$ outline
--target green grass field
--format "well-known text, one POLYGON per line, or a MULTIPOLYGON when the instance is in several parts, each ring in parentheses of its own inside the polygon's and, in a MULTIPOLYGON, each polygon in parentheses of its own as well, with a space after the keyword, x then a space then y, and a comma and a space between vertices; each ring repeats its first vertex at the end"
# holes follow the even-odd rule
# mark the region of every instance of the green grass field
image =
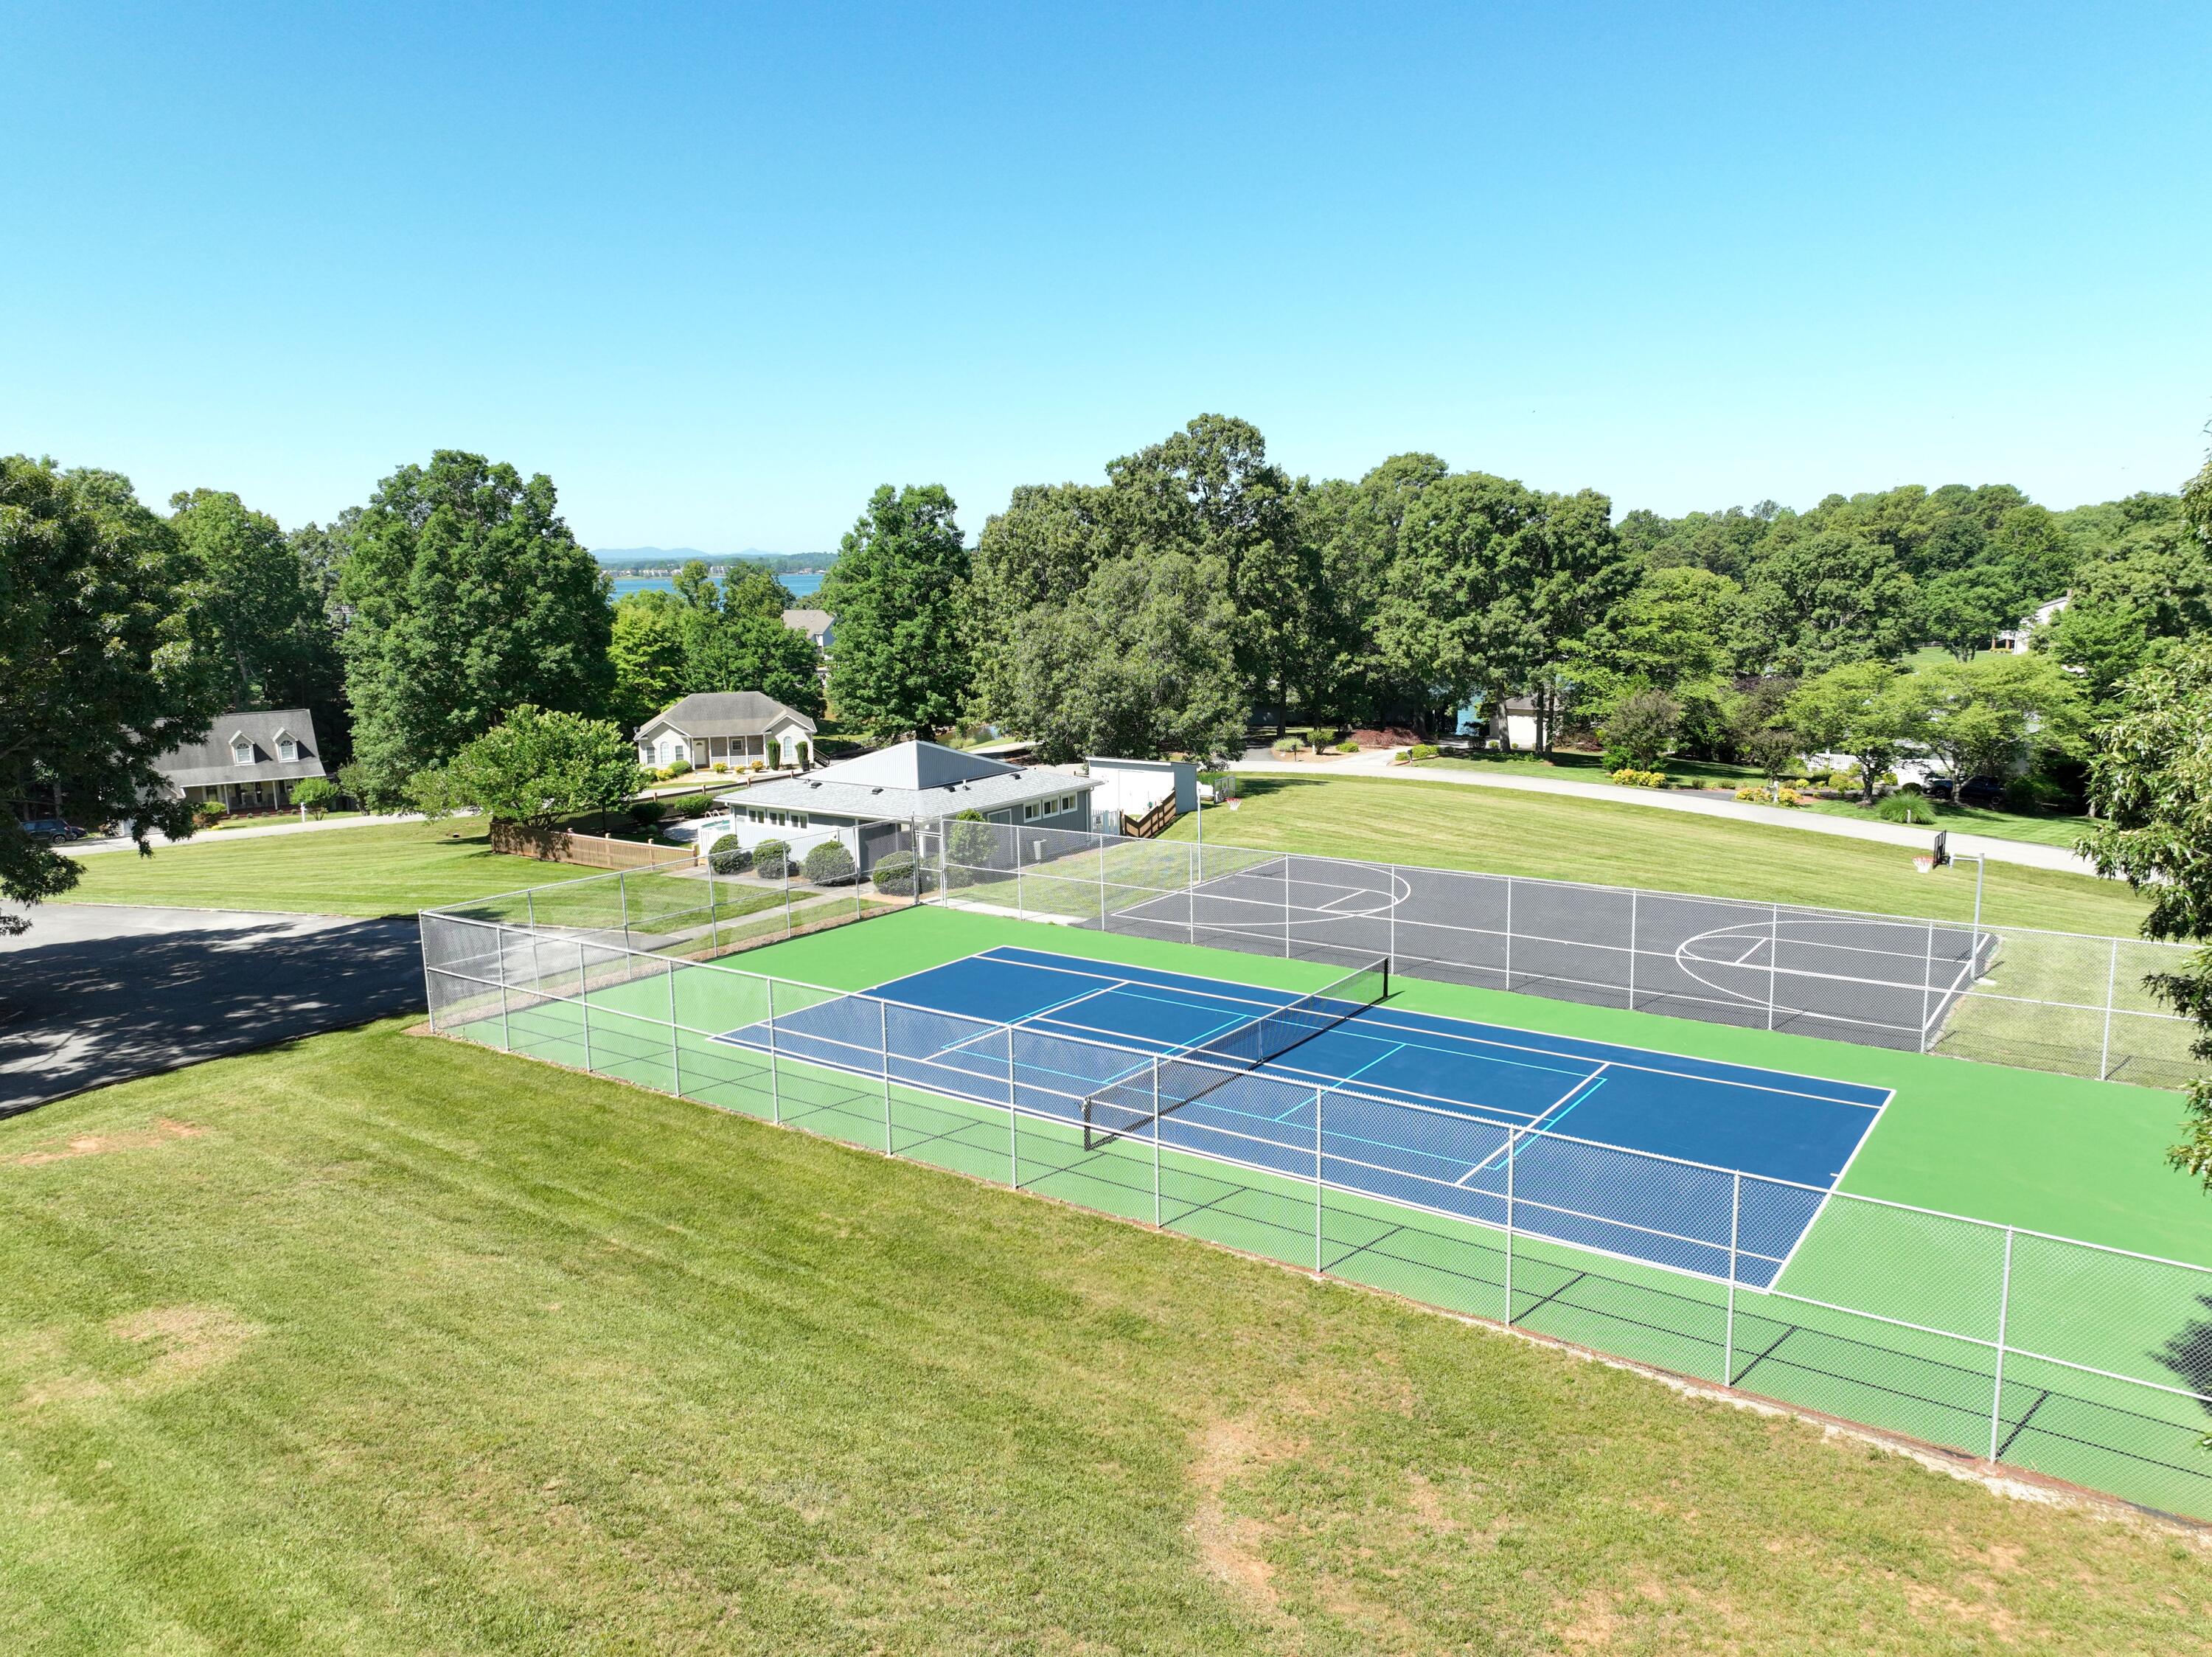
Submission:
MULTIPOLYGON (((1652 1381, 1164 1234, 607 1081, 384 1025, 100 1091, 0 1127, 0 1641, 21 1652, 1406 1653, 1435 1651, 2177 1652, 2206 1648, 2201 1606, 2212 1556, 2178 1536, 1999 1497, 1806 1425, 1685 1398, 1652 1381)), ((1263 1246, 1294 1195, 1211 1191, 1189 1170, 1169 1180, 1170 1228, 1263 1246)), ((883 970, 945 947, 914 916, 780 946, 794 966, 883 970)), ((894 1143, 994 1176, 1003 1154, 949 1138, 931 1100, 894 1097, 894 1143)), ((793 1073, 792 1112, 864 1138, 881 1101, 793 1073)), ((1330 1238, 1418 1294, 1434 1270, 1346 1217, 1330 1238)), ((1064 1182, 1071 1201, 1125 1205, 1095 1173, 1064 1182)), ((1065 1146, 1024 1143, 1042 1180, 1065 1146)))
POLYGON ((594 872, 492 852, 484 825, 474 819, 444 822, 390 825, 222 841, 197 839, 141 857, 127 850, 85 856, 80 883, 63 901, 311 912, 366 917, 404 914, 594 872))
MULTIPOLYGON (((1939 918, 1967 919, 1974 906, 1972 868, 1921 876, 1899 847, 1601 801, 1409 781, 1254 776, 1239 778, 1244 798, 1237 811, 1207 811, 1208 840, 1286 850, 1939 918)), ((1993 863, 1988 868, 1984 918, 1988 923, 2133 936, 2147 906, 2123 885, 2087 876, 1993 863)), ((1192 838, 1196 825, 1186 817, 1165 838, 1192 838)))

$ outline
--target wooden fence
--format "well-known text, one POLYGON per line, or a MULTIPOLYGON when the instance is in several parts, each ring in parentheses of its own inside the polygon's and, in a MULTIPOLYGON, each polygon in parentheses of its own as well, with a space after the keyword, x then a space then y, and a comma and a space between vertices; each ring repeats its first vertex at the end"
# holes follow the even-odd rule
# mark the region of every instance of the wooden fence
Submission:
POLYGON ((495 852, 607 869, 660 867, 697 861, 697 849, 585 834, 568 828, 535 829, 495 817, 489 825, 490 847, 495 852))

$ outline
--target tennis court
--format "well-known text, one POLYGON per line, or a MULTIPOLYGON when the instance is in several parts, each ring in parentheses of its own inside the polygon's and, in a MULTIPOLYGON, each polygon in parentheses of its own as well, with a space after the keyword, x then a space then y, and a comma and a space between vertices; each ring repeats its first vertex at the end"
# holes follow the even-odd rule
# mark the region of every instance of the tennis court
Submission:
POLYGON ((720 1033, 720 1041, 1079 1124, 1089 1150, 1123 1141, 1323 1181, 1334 1187, 1482 1223, 1514 1228, 1624 1258, 1726 1279, 1759 1288, 1777 1280, 1889 1099, 1886 1089, 1396 1010, 1387 1003, 1387 967, 1376 962, 1304 996, 1226 981, 1003 947, 720 1033))

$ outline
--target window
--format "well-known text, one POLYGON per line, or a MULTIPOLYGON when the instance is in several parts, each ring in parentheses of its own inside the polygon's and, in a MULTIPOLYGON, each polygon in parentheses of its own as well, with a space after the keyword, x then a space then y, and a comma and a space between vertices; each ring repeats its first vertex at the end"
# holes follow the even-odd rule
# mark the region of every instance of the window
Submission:
POLYGON ((242 735, 234 738, 231 746, 234 764, 243 766, 252 763, 253 751, 252 742, 242 735))
POLYGON ((295 740, 289 735, 279 736, 277 742, 277 751, 280 760, 286 763, 295 763, 298 757, 298 747, 295 740))

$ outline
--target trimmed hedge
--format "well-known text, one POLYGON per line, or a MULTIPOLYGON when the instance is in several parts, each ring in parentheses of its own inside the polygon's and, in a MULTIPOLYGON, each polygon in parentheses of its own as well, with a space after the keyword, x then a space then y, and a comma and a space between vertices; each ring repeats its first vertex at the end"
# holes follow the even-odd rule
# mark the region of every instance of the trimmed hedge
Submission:
POLYGON ((802 865, 803 874, 809 882, 817 886, 834 886, 849 883, 857 876, 857 868, 852 856, 840 842, 830 840, 817 845, 805 854, 802 865))
POLYGON ((878 892, 892 896, 915 896, 917 874, 923 893, 937 889, 936 870, 925 861, 918 866, 914 853, 895 851, 878 859, 872 870, 872 881, 878 892))
POLYGON ((791 866, 789 844, 778 839, 768 839, 761 842, 753 849, 754 867, 757 874, 764 880, 781 880, 788 877, 791 866))
POLYGON ((708 859, 711 872, 719 874, 737 874, 744 873, 752 861, 752 854, 745 849, 735 833, 726 833, 716 839, 709 850, 708 859))

